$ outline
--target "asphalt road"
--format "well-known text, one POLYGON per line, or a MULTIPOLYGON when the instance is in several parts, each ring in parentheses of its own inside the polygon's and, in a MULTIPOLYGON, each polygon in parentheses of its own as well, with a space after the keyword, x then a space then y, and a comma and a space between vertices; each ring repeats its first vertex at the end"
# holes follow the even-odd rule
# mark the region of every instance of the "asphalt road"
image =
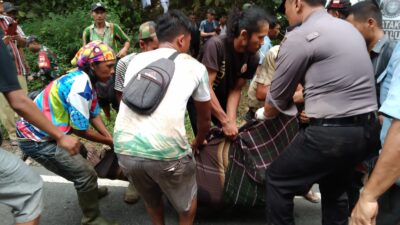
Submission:
MULTIPOLYGON (((41 167, 31 167, 41 175, 44 180, 44 200, 45 206, 41 218, 41 225, 80 225, 81 212, 78 203, 75 190, 72 184, 53 174, 41 167)), ((123 197, 127 182, 103 180, 99 180, 99 184, 108 186, 110 194, 101 200, 101 210, 105 216, 116 221, 121 225, 151 225, 150 221, 147 215, 142 201, 140 200, 137 204, 129 205, 123 202, 123 197)), ((243 224, 254 225, 265 224, 264 208, 252 209, 231 209, 217 212, 213 210, 200 206, 197 213, 195 224, 208 225, 219 224, 217 225, 228 224, 234 225, 243 224)), ((295 198, 295 216, 297 225, 314 225, 321 224, 320 204, 316 204, 310 203, 301 198, 295 198)), ((0 204, 0 225, 13 225, 13 219, 10 208, 0 204)), ((167 207, 166 213, 166 224, 178 224, 177 216, 171 207, 167 207)))

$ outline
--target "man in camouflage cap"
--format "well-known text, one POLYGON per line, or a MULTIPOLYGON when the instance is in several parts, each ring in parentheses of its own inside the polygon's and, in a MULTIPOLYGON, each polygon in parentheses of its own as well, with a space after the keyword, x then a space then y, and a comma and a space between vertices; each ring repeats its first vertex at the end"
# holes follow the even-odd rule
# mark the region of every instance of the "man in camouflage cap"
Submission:
POLYGON ((139 31, 138 38, 139 40, 143 40, 156 37, 155 28, 155 23, 153 21, 149 21, 144 23, 139 27, 139 31))
MULTIPOLYGON (((158 48, 158 41, 155 30, 155 24, 153 21, 149 21, 142 24, 139 28, 138 40, 138 44, 140 49, 140 52, 144 52, 153 50, 158 48)), ((115 86, 116 93, 118 101, 120 102, 124 85, 124 81, 125 73, 130 61, 132 60, 134 56, 139 53, 133 53, 128 55, 120 60, 117 65, 116 71, 115 86)))

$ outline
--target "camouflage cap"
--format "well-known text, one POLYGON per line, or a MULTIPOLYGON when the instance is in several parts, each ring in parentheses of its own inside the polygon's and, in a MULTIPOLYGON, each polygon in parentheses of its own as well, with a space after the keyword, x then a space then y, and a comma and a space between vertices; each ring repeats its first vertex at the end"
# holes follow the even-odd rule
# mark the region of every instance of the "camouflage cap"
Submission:
POLYGON ((152 21, 148 21, 140 25, 139 30, 139 32, 138 39, 141 40, 149 38, 152 38, 156 36, 156 33, 155 28, 156 24, 152 21))

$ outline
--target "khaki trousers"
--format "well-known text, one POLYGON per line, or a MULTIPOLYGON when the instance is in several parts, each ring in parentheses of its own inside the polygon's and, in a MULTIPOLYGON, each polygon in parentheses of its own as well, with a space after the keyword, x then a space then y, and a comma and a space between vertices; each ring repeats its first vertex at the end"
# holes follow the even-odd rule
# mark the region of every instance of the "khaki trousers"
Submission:
MULTIPOLYGON (((0 94, 0 121, 5 128, 8 133, 10 140, 16 140, 16 127, 15 123, 18 118, 18 116, 11 107, 8 103, 8 102, 4 96, 4 95, 0 94)), ((24 90, 25 94, 27 94, 27 82, 25 77, 19 75, 18 78, 19 83, 22 89, 24 90)))

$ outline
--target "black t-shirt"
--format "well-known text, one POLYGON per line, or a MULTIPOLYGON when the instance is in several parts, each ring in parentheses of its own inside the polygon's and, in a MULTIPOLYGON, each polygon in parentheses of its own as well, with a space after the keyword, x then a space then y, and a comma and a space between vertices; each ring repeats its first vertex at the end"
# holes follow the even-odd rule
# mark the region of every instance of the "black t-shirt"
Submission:
POLYGON ((0 30, 0 92, 7 92, 21 89, 18 81, 16 71, 15 64, 13 63, 6 46, 5 45, 2 40, 3 36, 4 35, 2 30, 0 30))
POLYGON ((231 89, 233 89, 238 78, 248 79, 252 79, 256 72, 259 60, 258 53, 254 54, 244 54, 235 52, 233 46, 233 42, 228 42, 226 36, 216 36, 209 40, 204 47, 204 54, 201 62, 208 68, 217 71, 217 76, 213 88, 217 98, 222 108, 226 111, 226 107, 228 95, 231 89))

